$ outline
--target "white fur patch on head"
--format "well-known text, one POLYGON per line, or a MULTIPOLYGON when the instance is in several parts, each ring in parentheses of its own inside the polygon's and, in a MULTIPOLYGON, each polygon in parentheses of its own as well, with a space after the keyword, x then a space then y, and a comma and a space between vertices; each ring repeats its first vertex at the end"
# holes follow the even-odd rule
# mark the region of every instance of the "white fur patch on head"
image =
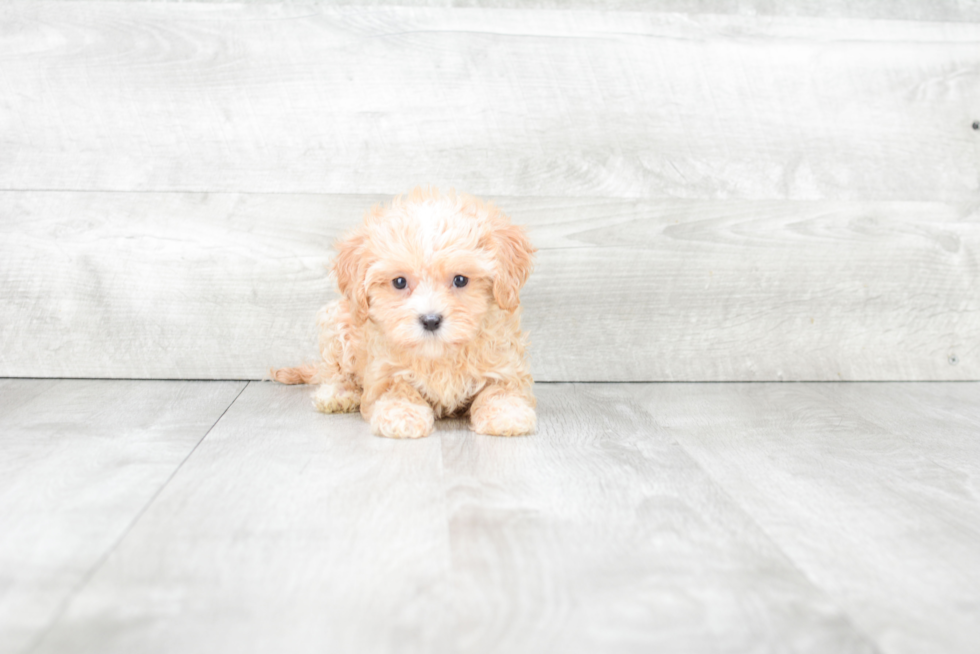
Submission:
POLYGON ((431 258, 437 249, 441 247, 446 228, 446 207, 430 200, 414 207, 414 214, 418 227, 417 233, 423 256, 427 259, 431 258))

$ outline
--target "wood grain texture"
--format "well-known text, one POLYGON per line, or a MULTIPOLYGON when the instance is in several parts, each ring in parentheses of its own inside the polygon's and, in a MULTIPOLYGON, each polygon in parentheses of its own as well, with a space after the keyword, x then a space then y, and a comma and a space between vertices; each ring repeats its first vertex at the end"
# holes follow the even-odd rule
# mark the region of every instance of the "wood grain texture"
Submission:
POLYGON ((481 195, 892 200, 976 202, 980 181, 976 132, 970 129, 980 98, 980 25, 797 16, 488 8, 338 7, 316 4, 9 2, 0 6, 0 128, 2 189, 243 191, 393 194, 422 182, 457 187, 481 195))
POLYGON ((12 654, 25 652, 59 614, 70 597, 80 587, 242 389, 243 383, 62 380, 0 380, 0 651, 12 654))
POLYGON ((635 403, 640 387, 622 386, 538 385, 540 429, 534 437, 519 439, 482 438, 457 429, 442 434, 452 547, 454 607, 457 623, 452 652, 847 652, 876 650, 831 600, 808 581, 680 448, 667 431, 656 426, 635 403))
POLYGON ((450 565, 439 438, 407 442, 374 438, 359 415, 327 416, 314 412, 307 388, 251 383, 199 447, 41 643, 36 652, 239 652, 443 652, 447 606, 444 593, 450 565))
POLYGON ((6 301, 0 305, 0 354, 3 375, 178 378, 262 378, 271 366, 311 357, 315 352, 314 312, 333 295, 325 268, 333 238, 345 227, 354 224, 368 205, 364 201, 324 203, 324 198, 205 194, 56 194, 28 192, 4 195, 0 212, 0 291, 6 301))
POLYGON ((541 432, 532 438, 500 439, 472 434, 453 421, 442 422, 433 437, 413 442, 376 439, 358 416, 323 416, 311 410, 308 389, 252 382, 73 602, 36 652, 359 652, 640 652, 661 645, 665 651, 708 652, 730 651, 871 652, 876 650, 827 595, 811 584, 753 523, 629 397, 640 397, 637 387, 540 387, 541 432))
MULTIPOLYGON (((638 200, 496 197, 497 203, 528 229, 539 251, 537 268, 523 293, 525 325, 532 335, 532 370, 539 381, 978 379, 980 373, 980 217, 975 206, 936 203, 638 200)), ((272 366, 297 363, 314 357, 313 313, 335 293, 325 271, 333 239, 358 222, 363 211, 383 196, 251 194, 0 192, 0 375, 257 379, 272 366)))
MULTIPOLYGON (((958 22, 980 22, 980 6, 968 0, 932 0, 927 3, 916 0, 664 0, 305 0, 305 4, 350 5, 356 6, 455 7, 564 10, 573 9, 585 9, 609 11, 633 11, 694 14, 734 14, 756 16, 810 16, 840 18, 879 18, 883 19, 958 22)), ((197 2, 217 3, 281 4, 284 0, 193 0, 197 2)), ((172 3, 186 0, 140 0, 144 2, 172 3)), ((91 0, 57 0, 61 2, 91 2, 91 0)), ((133 0, 113 0, 127 3, 133 0)))
POLYGON ((933 651, 972 653, 980 636, 980 471, 980 384, 748 385, 660 385, 644 387, 645 401, 657 424, 673 436, 788 555, 808 578, 839 601, 859 628, 890 654, 933 651))

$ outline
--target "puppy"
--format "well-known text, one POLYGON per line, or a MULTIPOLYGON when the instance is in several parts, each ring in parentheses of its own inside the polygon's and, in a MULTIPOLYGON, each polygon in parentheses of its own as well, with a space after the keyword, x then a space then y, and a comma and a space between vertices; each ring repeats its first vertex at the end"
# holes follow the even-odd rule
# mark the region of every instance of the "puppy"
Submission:
POLYGON ((534 249, 521 226, 514 226, 497 208, 471 196, 418 188, 384 206, 376 206, 365 215, 364 223, 337 242, 333 269, 342 297, 318 312, 320 361, 315 364, 272 371, 273 378, 283 383, 318 383, 313 404, 324 414, 359 411, 377 435, 394 438, 420 438, 432 432, 435 418, 468 414, 472 430, 483 434, 507 436, 531 434, 536 426, 532 381, 525 355, 527 336, 520 329, 519 292, 531 271, 534 249))

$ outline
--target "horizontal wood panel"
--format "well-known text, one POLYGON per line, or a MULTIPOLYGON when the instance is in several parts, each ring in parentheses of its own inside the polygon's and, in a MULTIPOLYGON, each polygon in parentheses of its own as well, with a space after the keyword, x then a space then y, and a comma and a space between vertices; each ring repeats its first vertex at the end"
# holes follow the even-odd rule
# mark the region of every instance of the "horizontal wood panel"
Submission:
MULTIPOLYGON (((539 242, 547 244, 552 237, 567 247, 542 253, 538 274, 525 294, 536 362, 550 379, 701 381, 706 380, 741 380, 976 379, 980 373, 980 262, 980 213, 937 204, 893 203, 868 204, 784 202, 755 203, 683 202, 610 204, 576 224, 570 220, 540 228, 539 242)), ((567 206, 565 216, 577 215, 567 206)))
POLYGON ((980 25, 829 18, 483 8, 470 9, 214 3, 13 2, 0 5, 0 189, 244 191, 390 194, 426 182, 486 195, 975 201, 980 184, 977 133, 971 128, 980 98, 980 25))
MULTIPOLYGON (((495 198, 516 222, 527 224, 539 251, 537 269, 524 291, 524 325, 531 333, 532 372, 541 381, 980 379, 980 216, 974 207, 938 203, 757 201, 654 201, 559 198, 495 198)), ((270 367, 306 361, 314 355, 314 312, 335 295, 326 271, 333 239, 352 225, 379 196, 155 193, 2 192, 0 206, 0 375, 21 376, 211 378, 260 379, 270 367)))
MULTIPOLYGON (((701 14, 705 13, 771 16, 813 16, 843 18, 871 18, 930 21, 980 21, 980 7, 969 0, 932 0, 926 3, 919 0, 851 0, 847 2, 828 2, 824 0, 712 0, 708 3, 701 0, 305 0, 303 4, 353 5, 357 6, 458 7, 508 8, 519 9, 598 9, 606 11, 633 11, 701 14)), ((194 0, 209 3, 282 4, 284 0, 194 0)), ((174 3, 186 0, 141 0, 145 2, 174 3)), ((61 2, 91 2, 91 0, 57 0, 61 2)), ((109 0, 127 2, 133 0, 109 0)))

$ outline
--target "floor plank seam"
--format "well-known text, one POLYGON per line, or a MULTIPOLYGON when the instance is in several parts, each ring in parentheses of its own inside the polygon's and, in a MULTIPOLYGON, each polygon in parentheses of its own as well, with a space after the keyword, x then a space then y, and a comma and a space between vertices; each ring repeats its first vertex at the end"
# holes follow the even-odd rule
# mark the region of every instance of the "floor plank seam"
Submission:
POLYGON ((47 626, 23 652, 29 654, 37 650, 59 622, 76 596, 80 593, 118 548, 139 521, 211 432, 235 403, 251 382, 246 381, 236 395, 188 453, 179 463, 146 503, 137 513, 116 539, 105 552, 71 590, 57 608, 47 626))
MULTIPOLYGON (((828 590, 818 583, 800 567, 798 563, 772 536, 759 522, 749 509, 736 499, 728 490, 689 450, 682 442, 671 435, 669 429, 664 428, 670 437, 671 441, 677 445, 717 488, 719 492, 731 501, 733 505, 738 507, 746 517, 785 559, 788 564, 804 579, 816 589, 834 606, 838 609, 840 615, 855 632, 864 638, 876 654, 887 654, 881 647, 880 643, 874 638, 862 627, 856 623, 853 616, 828 590)), ((655 426, 660 426, 655 417, 648 409, 641 408, 655 426)))

